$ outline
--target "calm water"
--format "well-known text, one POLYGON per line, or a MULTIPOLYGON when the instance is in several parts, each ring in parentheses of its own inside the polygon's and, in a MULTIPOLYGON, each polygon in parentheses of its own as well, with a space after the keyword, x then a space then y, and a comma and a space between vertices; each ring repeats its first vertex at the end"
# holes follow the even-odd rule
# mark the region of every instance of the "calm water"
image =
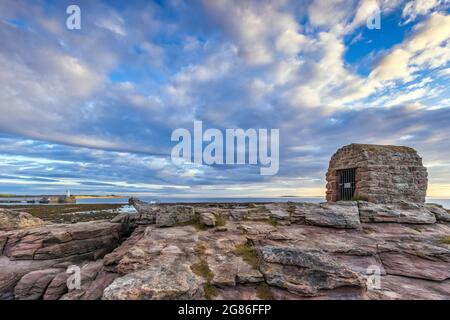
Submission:
MULTIPOLYGON (((221 197, 215 198, 188 198, 166 197, 150 197, 142 196, 144 197, 137 197, 143 201, 149 202, 153 201, 167 203, 184 203, 207 202, 235 202, 239 203, 248 202, 286 202, 290 201, 297 202, 308 202, 315 203, 324 202, 326 198, 320 197, 278 197, 256 198, 225 198, 221 197)), ((77 199, 77 204, 128 204, 128 198, 87 198, 85 199, 77 199)), ((427 198, 427 203, 436 203, 442 205, 446 208, 450 209, 450 199, 432 198, 427 198)), ((19 205, 17 203, 10 205, 19 205)), ((31 204, 23 204, 27 206, 31 204)))
POLYGON ((165 197, 158 198, 152 197, 140 197, 141 200, 146 201, 156 201, 164 203, 180 203, 213 202, 225 202, 246 203, 251 202, 249 203, 266 202, 286 202, 290 201, 301 202, 311 202, 318 203, 326 200, 322 197, 284 197, 250 198, 225 198, 221 197, 213 198, 187 198, 165 197))
POLYGON ((77 199, 76 202, 78 204, 128 204, 128 198, 84 198, 80 199, 77 199))
POLYGON ((442 205, 445 208, 450 209, 450 199, 445 199, 431 198, 427 198, 427 203, 434 203, 442 205))
MULTIPOLYGON (((144 196, 138 198, 143 201, 150 202, 154 201, 168 203, 184 203, 207 202, 235 202, 239 203, 248 202, 286 202, 290 201, 297 202, 306 202, 317 203, 326 201, 324 197, 285 197, 251 198, 188 198, 166 197, 148 197, 144 196)), ((111 203, 128 204, 128 198, 93 198, 91 199, 78 199, 76 203, 111 203)), ((450 199, 432 198, 427 198, 427 203, 436 203, 442 205, 446 208, 450 209, 450 199)))
MULTIPOLYGON (((238 203, 253 202, 286 202, 290 201, 301 202, 311 202, 318 203, 326 200, 322 197, 285 197, 263 198, 220 198, 222 197, 214 198, 191 198, 169 197, 155 197, 143 196, 137 198, 143 201, 148 202, 173 203, 188 203, 217 202, 234 202, 238 203)), ((128 198, 86 198, 84 199, 77 199, 77 204, 128 204, 128 198)))

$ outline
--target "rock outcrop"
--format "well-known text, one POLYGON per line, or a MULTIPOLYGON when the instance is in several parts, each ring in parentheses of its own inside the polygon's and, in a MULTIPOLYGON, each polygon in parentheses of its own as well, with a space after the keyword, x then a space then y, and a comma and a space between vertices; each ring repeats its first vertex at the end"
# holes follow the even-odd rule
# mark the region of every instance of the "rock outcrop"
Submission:
POLYGON ((105 221, 96 221, 71 224, 53 224, 31 229, 23 229, 0 232, 0 283, 0 299, 37 299, 46 298, 50 299, 59 298, 67 289, 65 281, 68 277, 65 273, 68 266, 81 264, 97 260, 103 269, 103 262, 99 259, 116 248, 128 231, 128 225, 120 223, 113 223, 105 221))
POLYGON ((209 212, 203 212, 199 214, 199 222, 203 225, 209 227, 215 227, 216 225, 216 219, 214 214, 209 212))
POLYGON ((365 299, 450 299, 450 223, 445 219, 444 208, 434 205, 417 205, 404 203, 389 205, 354 202, 326 204, 284 203, 250 204, 146 204, 139 201, 134 204, 138 212, 134 215, 120 215, 111 221, 65 225, 47 225, 37 228, 6 231, 0 232, 0 299, 153 299, 365 299), (80 268, 81 287, 68 290, 67 267, 75 265, 80 268), (372 282, 375 275, 380 286, 374 286, 372 282))
POLYGON ((443 207, 443 206, 436 204, 428 204, 427 203, 426 208, 435 215, 437 221, 448 222, 450 222, 450 215, 449 211, 444 208, 443 207))
POLYGON ((322 290, 331 290, 342 287, 354 287, 360 289, 365 288, 365 282, 363 277, 345 267, 323 251, 317 250, 304 250, 290 247, 268 246, 264 246, 259 249, 263 262, 262 271, 266 280, 269 285, 285 289, 291 293, 306 296, 318 296, 322 290))
POLYGON ((403 202, 391 205, 375 204, 369 202, 359 201, 359 208, 360 218, 362 222, 391 222, 415 224, 432 224, 436 222, 436 217, 434 212, 438 212, 437 207, 431 206, 427 206, 420 204, 403 202))
POLYGON ((0 208, 0 230, 20 229, 27 228, 39 227, 45 225, 44 221, 25 212, 19 212, 12 210, 4 209, 0 208))
POLYGON ((300 206, 304 213, 304 218, 306 222, 313 225, 338 228, 343 228, 356 229, 360 227, 360 221, 357 203, 355 202, 342 202, 337 204, 327 203, 316 205, 318 204, 305 204, 300 206))

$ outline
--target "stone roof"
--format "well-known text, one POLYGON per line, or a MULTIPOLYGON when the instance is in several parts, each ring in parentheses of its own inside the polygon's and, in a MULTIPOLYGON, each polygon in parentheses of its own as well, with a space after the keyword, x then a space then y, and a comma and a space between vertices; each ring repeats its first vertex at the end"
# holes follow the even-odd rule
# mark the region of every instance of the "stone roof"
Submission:
POLYGON ((358 144, 355 143, 348 145, 341 148, 336 152, 338 153, 341 151, 351 151, 349 150, 361 152, 365 151, 373 153, 380 153, 384 154, 389 153, 412 153, 417 154, 416 150, 410 147, 404 146, 385 145, 363 144, 358 144))

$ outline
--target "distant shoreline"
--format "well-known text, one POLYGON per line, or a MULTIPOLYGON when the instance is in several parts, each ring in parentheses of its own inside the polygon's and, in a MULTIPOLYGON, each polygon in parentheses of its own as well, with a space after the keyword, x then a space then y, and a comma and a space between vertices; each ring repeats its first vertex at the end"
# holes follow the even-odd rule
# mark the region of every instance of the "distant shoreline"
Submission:
MULTIPOLYGON (((26 198, 45 197, 60 197, 65 195, 22 195, 4 194, 0 194, 0 198, 26 198)), ((107 196, 86 195, 85 195, 72 195, 72 197, 79 199, 103 198, 128 198, 128 196, 111 195, 107 196)))
POLYGON ((79 196, 75 195, 74 197, 78 199, 83 199, 100 198, 128 198, 128 196, 110 195, 112 196, 104 196, 86 195, 81 195, 79 196))

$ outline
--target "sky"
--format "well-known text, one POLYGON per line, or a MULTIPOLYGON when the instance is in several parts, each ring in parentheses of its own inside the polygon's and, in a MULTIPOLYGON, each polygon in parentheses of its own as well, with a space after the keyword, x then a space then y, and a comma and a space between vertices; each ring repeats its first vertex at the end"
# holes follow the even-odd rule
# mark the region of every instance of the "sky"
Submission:
POLYGON ((429 196, 450 198, 450 0, 299 0, 257 1, 235 0, 101 1, 41 1, 1 0, 0 5, 0 193, 21 194, 63 194, 67 188, 74 194, 110 194, 193 197, 230 197, 325 196, 325 175, 331 155, 341 146, 352 143, 390 144, 411 146, 418 150, 429 173, 429 196), (194 120, 203 121, 204 128, 278 128, 280 133, 280 165, 278 175, 262 176, 256 165, 208 165, 192 163, 174 164, 170 157, 172 147, 171 134, 177 128, 192 129, 194 120), (81 11, 81 29, 69 30, 66 26, 67 6, 77 4, 81 11), (373 21, 378 9, 380 13, 380 29, 368 28, 367 21, 373 21))

